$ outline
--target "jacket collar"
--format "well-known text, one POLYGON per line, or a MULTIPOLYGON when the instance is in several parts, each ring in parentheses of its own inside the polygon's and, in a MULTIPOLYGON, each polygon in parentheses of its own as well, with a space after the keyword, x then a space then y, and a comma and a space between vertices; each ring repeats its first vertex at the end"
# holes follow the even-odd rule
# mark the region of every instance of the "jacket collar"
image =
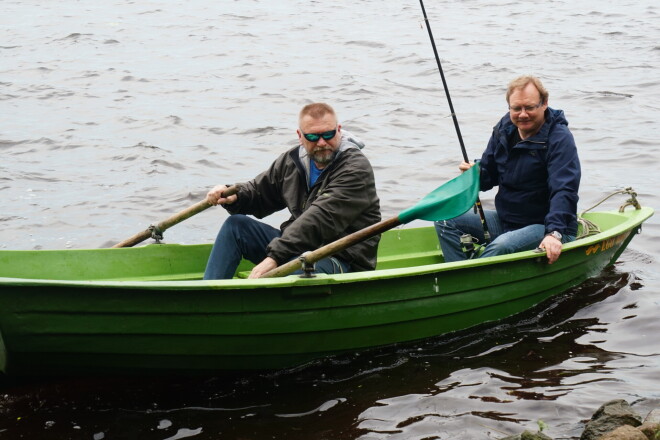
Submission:
MULTIPOLYGON (((341 136, 342 136, 339 148, 337 153, 332 160, 324 169, 325 170, 332 166, 332 165, 344 151, 355 148, 360 149, 364 148, 365 144, 357 137, 349 131, 342 129, 341 132, 341 136)), ((302 167, 305 173, 306 180, 309 181, 310 171, 310 161, 306 149, 301 145, 298 146, 298 155, 299 163, 302 167)))
MULTIPOLYGON (((534 135, 521 142, 527 142, 539 144, 544 144, 548 142, 550 132, 552 127, 558 123, 563 123, 568 124, 563 115, 563 111, 550 108, 548 108, 545 113, 545 121, 538 132, 534 135)), ((502 117, 502 118, 496 127, 499 133, 499 137, 501 142, 506 145, 509 137, 517 128, 512 122, 508 113, 502 117)))

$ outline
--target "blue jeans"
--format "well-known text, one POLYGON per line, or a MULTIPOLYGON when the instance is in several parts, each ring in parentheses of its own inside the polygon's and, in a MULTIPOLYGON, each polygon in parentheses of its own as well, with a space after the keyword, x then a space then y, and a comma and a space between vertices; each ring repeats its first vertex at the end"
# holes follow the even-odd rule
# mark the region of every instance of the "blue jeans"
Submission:
MULTIPOLYGON (((281 236, 281 231, 266 224, 244 215, 236 214, 230 216, 223 224, 218 234, 209 258, 204 275, 204 280, 221 279, 232 279, 242 258, 257 264, 267 257, 266 252, 266 247, 272 240, 281 236)), ((329 257, 315 263, 315 271, 322 273, 346 273, 350 271, 350 265, 344 261, 335 257, 329 257)))
MULTIPOLYGON (((493 210, 485 210, 484 213, 491 241, 485 248, 482 254, 478 258, 488 257, 535 249, 541 242, 545 235, 545 226, 541 224, 534 224, 516 230, 505 232, 497 212, 493 210)), ((473 258, 463 252, 460 241, 461 234, 470 234, 476 242, 481 244, 485 243, 484 232, 479 215, 470 210, 464 214, 453 219, 434 223, 446 262, 458 261, 473 258)), ((561 241, 565 242, 572 241, 574 237, 565 235, 561 241)))

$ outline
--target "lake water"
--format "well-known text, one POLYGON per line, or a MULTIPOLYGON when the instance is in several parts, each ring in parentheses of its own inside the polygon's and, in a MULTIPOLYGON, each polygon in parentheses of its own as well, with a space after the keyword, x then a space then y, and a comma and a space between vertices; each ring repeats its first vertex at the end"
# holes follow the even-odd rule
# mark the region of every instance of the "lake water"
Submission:
MULTIPOLYGON (((201 200, 211 185, 249 180, 295 142, 296 116, 302 104, 324 100, 334 106, 344 127, 362 137, 375 170, 384 217, 392 217, 456 174, 462 155, 418 2, 360 0, 352 2, 191 0, 187 2, 77 1, 42 2, 5 0, 0 17, 0 249, 105 248, 201 200)), ((660 406, 660 344, 659 215, 650 219, 614 268, 523 315, 475 330, 405 345, 323 360, 293 370, 207 377, 37 379, 0 383, 0 438, 61 439, 457 439, 498 438, 546 423, 548 434, 557 439, 579 438, 585 420, 607 399, 626 398, 641 415, 660 406)), ((658 163, 660 152, 660 7, 653 1, 510 2, 506 0, 426 1, 425 5, 469 157, 479 158, 494 125, 506 111, 505 88, 509 80, 525 72, 541 76, 550 93, 550 107, 564 109, 577 142, 583 169, 579 210, 586 209, 618 189, 634 187, 643 206, 660 207, 658 163)), ((166 231, 167 243, 210 243, 226 214, 213 208, 166 231)), ((619 195, 602 205, 613 210, 625 201, 619 195)), ((278 225, 285 215, 274 215, 268 222, 278 225)), ((493 195, 487 192, 482 199, 488 207, 493 195)))

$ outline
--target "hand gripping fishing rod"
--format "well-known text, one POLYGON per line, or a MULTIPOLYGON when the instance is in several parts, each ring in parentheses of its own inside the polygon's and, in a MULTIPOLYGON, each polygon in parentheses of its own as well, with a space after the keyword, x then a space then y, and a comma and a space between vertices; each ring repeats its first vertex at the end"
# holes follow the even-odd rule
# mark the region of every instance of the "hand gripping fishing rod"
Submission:
MULTIPOLYGON (((458 122, 453 106, 447 84, 433 36, 429 21, 424 7, 423 0, 420 0, 420 3, 426 25, 434 53, 448 103, 455 128, 461 149, 464 161, 469 163, 469 160, 463 140, 458 122)), ((478 211, 482 225, 486 244, 490 243, 490 236, 482 206, 479 198, 477 198, 475 205, 478 211)))

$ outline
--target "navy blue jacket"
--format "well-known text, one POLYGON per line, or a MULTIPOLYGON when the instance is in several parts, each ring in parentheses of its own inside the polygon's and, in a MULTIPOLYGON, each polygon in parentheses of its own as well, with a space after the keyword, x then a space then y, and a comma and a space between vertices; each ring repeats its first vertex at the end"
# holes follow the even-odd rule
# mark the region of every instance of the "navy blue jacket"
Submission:
POLYGON ((481 172, 481 191, 487 191, 495 186, 499 186, 495 201, 496 209, 506 231, 514 230, 532 224, 544 224, 546 232, 558 231, 565 235, 577 235, 577 212, 578 192, 581 175, 581 170, 574 138, 569 130, 563 111, 548 108, 545 113, 545 122, 537 134, 513 146, 509 152, 508 141, 516 128, 507 113, 494 128, 491 138, 480 162, 481 172))

